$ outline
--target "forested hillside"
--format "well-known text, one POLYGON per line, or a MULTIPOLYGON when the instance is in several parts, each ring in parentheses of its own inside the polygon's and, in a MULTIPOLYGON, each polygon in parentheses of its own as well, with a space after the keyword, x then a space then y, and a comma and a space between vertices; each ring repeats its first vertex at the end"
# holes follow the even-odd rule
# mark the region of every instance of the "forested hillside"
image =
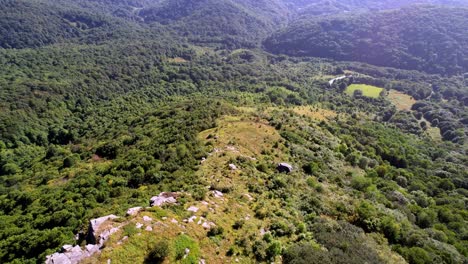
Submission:
POLYGON ((441 74, 459 74, 468 71, 468 56, 466 48, 468 44, 468 28, 466 27, 468 15, 468 9, 460 8, 413 7, 395 11, 388 11, 377 13, 367 13, 359 15, 347 15, 317 19, 313 17, 297 21, 285 29, 269 38, 264 42, 265 46, 269 51, 279 54, 285 54, 297 56, 315 56, 329 58, 337 60, 360 61, 382 66, 387 66, 404 69, 412 69, 441 74))
POLYGON ((293 8, 300 14, 319 14, 340 13, 352 11, 355 12, 375 11, 379 10, 394 9, 412 5, 430 4, 433 5, 460 6, 468 6, 467 2, 463 0, 390 0, 283 0, 288 6, 293 8))
POLYGON ((97 12, 92 8, 81 8, 77 4, 73 3, 57 1, 26 1, 22 0, 16 1, 8 0, 4 0, 0 2, 2 6, 0 10, 0 31, 1 35, 0 44, 0 48, 15 48, 15 49, 39 47, 57 43, 73 43, 96 44, 111 40, 122 39, 140 39, 142 35, 149 35, 153 34, 155 38, 162 33, 155 28, 152 32, 146 29, 132 21, 118 18, 104 12, 97 12))
POLYGON ((409 5, 415 1, 360 1, 142 0, 0 0, 0 263, 42 263, 55 252, 59 263, 69 256, 82 257, 82 263, 250 263, 354 263, 465 264, 468 260, 468 214, 466 207, 468 192, 468 133, 467 12, 457 1, 436 1, 459 8, 420 6, 380 12, 375 11, 409 5), (101 231, 93 230, 90 220, 113 214, 120 217, 105 221, 101 231), (168 195, 177 202, 148 207, 151 198, 168 195), (78 256, 91 248, 95 254, 78 256))
POLYGON ((212 43, 231 48, 240 47, 255 47, 267 34, 272 32, 275 27, 284 23, 287 17, 287 10, 281 9, 279 4, 274 1, 264 1, 253 3, 250 1, 233 1, 225 0, 221 1, 207 0, 200 1, 180 0, 174 1, 165 1, 157 6, 143 9, 138 12, 138 16, 146 23, 157 22, 168 26, 168 28, 181 36, 187 37, 189 41, 197 43, 203 43, 207 44, 212 43))

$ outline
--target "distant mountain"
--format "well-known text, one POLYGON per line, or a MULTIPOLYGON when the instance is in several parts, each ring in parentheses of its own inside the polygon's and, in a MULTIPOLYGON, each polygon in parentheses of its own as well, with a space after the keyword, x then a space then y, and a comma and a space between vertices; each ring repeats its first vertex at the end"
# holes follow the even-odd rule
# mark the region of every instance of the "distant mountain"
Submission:
POLYGON ((202 0, 198 1, 186 0, 172 0, 170 1, 164 1, 157 5, 152 7, 144 8, 138 12, 138 16, 146 23, 160 23, 164 25, 181 36, 187 37, 190 41, 198 43, 219 43, 229 47, 254 46, 263 38, 273 31, 279 25, 285 22, 289 12, 277 1, 254 1, 244 0, 240 1, 220 0, 202 0))
POLYGON ((394 9, 417 4, 447 5, 450 6, 468 6, 468 2, 463 0, 283 0, 290 8, 295 10, 300 14, 311 14, 318 15, 356 11, 374 11, 379 10, 394 9))
POLYGON ((355 15, 342 15, 323 18, 310 17, 301 19, 293 23, 285 29, 273 35, 264 42, 266 49, 273 53, 297 56, 307 56, 331 58, 336 60, 359 61, 381 66, 420 70, 432 73, 439 73, 454 74, 468 71, 468 52, 466 48, 468 44, 468 9, 462 8, 433 7, 427 6, 415 6, 399 10, 355 15))
POLYGON ((86 43, 95 43, 105 40, 119 38, 131 35, 136 35, 142 30, 137 24, 114 17, 103 12, 99 12, 95 11, 91 8, 83 8, 74 3, 60 0, 56 2, 47 0, 42 2, 17 0, 19 1, 6 0, 1 2, 0 15, 0 48, 33 48, 65 41, 71 41, 72 39, 86 43))

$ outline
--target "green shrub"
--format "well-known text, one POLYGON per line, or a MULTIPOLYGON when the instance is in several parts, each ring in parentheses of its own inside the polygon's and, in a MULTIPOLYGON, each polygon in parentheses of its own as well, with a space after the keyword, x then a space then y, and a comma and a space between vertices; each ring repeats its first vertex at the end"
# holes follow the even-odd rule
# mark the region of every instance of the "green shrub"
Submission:
POLYGON ((3 165, 0 170, 0 175, 12 175, 17 173, 20 172, 21 169, 16 164, 12 163, 8 163, 4 165, 3 165))
POLYGON ((413 247, 408 250, 404 254, 406 259, 408 260, 409 264, 428 264, 433 263, 432 259, 427 252, 427 251, 419 247, 413 247))
POLYGON ((133 223, 129 223, 123 227, 123 235, 126 236, 130 237, 135 235, 135 234, 139 233, 140 230, 136 228, 135 224, 133 223))
POLYGON ((221 227, 217 226, 212 228, 208 231, 207 235, 210 237, 219 236, 217 235, 222 235, 224 233, 224 229, 221 227))
POLYGON ((167 258, 170 253, 170 251, 169 244, 165 241, 159 241, 151 248, 149 253, 145 261, 146 264, 152 263, 156 264, 161 263, 167 258))
POLYGON ((177 260, 181 260, 183 259, 182 263, 184 263, 197 264, 199 260, 200 250, 198 245, 193 239, 188 236, 184 234, 182 234, 177 237, 174 242, 174 246, 175 256, 177 260), (186 253, 186 249, 191 250, 185 259, 184 257, 186 253))
POLYGON ((309 175, 313 175, 320 171, 320 165, 316 162, 313 162, 303 165, 303 171, 309 175))
POLYGON ((242 220, 238 220, 233 224, 232 228, 233 226, 233 229, 237 230, 242 228, 244 226, 245 222, 245 220, 241 219, 242 220))
POLYGON ((267 249, 266 250, 266 254, 268 259, 273 260, 275 259, 275 257, 281 254, 282 246, 281 248, 281 243, 278 241, 274 241, 269 244, 267 249))
POLYGON ((367 178, 363 176, 354 176, 351 182, 351 186, 355 189, 361 191, 363 191, 370 187, 372 183, 371 179, 367 178))
POLYGON ((63 161, 63 168, 70 168, 74 166, 75 166, 76 162, 76 158, 73 156, 68 156, 70 157, 66 157, 63 161))
POLYGON ((204 187, 201 186, 196 188, 192 191, 192 197, 197 201, 201 201, 205 199, 207 191, 204 187))
POLYGON ((268 170, 268 166, 264 163, 259 163, 256 167, 257 170, 261 172, 266 173, 268 170))
POLYGON ((401 233, 401 226, 392 218, 388 216, 386 216, 382 218, 380 226, 381 230, 390 242, 394 243, 398 241, 399 241, 401 233))
POLYGON ((417 224, 422 228, 427 228, 432 227, 432 226, 435 222, 437 217, 437 213, 431 209, 425 209, 427 210, 423 210, 417 214, 417 224))
POLYGON ((258 240, 256 241, 255 241, 252 247, 252 250, 255 257, 258 261, 261 261, 266 260, 267 256, 266 249, 267 251, 268 246, 267 242, 266 242, 262 240, 258 240))

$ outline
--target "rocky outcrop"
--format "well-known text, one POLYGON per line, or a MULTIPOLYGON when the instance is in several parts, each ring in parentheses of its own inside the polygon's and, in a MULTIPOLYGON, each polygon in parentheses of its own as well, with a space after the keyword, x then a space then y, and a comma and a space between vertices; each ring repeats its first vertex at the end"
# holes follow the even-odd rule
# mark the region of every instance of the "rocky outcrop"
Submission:
POLYGON ((110 234, 114 233, 119 229, 115 230, 112 230, 113 228, 106 230, 101 230, 104 223, 109 220, 113 220, 119 218, 118 216, 113 215, 110 215, 106 216, 91 220, 88 229, 88 234, 86 239, 88 244, 97 244, 101 247, 110 234))
POLYGON ((190 206, 187 210, 187 211, 195 213, 198 212, 199 208, 194 206, 190 206))
POLYGON ((99 246, 95 245, 87 245, 84 250, 79 246, 64 245, 61 253, 57 253, 50 255, 46 257, 46 264, 76 264, 88 257, 89 257, 95 253, 100 251, 99 246))
POLYGON ((79 246, 64 245, 61 252, 55 253, 46 257, 46 264, 76 264, 85 258, 89 257, 95 253, 99 252, 102 247, 112 234, 118 231, 120 227, 114 227, 111 225, 105 225, 110 221, 120 217, 113 215, 109 215, 99 218, 90 220, 88 230, 88 234, 85 240, 89 243, 84 247, 84 249, 79 246))
POLYGON ((164 192, 156 196, 152 197, 150 200, 150 206, 152 207, 156 206, 160 207, 165 204, 174 204, 178 201, 176 200, 178 195, 178 194, 174 192, 164 192))
MULTIPOLYGON (((120 217, 113 215, 109 215, 98 218, 90 220, 90 221, 86 238, 87 245, 82 249, 80 246, 64 245, 61 251, 53 254, 46 257, 46 264, 77 264, 84 259, 94 254, 99 252, 111 235, 119 231, 123 224, 116 225, 116 223, 112 221, 120 217)), ((156 196, 155 196, 150 199, 150 206, 161 206, 165 204, 176 204, 178 193, 170 192, 164 192, 156 196)), ((143 210, 143 207, 135 207, 127 210, 127 216, 136 216, 139 212, 143 210)), ((150 222, 153 220, 149 217, 145 216, 142 218, 146 222, 150 222)), ((137 223, 137 228, 142 228, 144 224, 137 223)), ((144 230, 151 231, 152 227, 149 226, 144 230)), ((78 234, 77 237, 81 237, 78 234)))
POLYGON ((224 196, 222 192, 215 190, 213 191, 212 192, 213 196, 216 198, 222 198, 224 196))
POLYGON ((293 166, 287 163, 279 163, 277 167, 277 170, 281 173, 289 173, 293 171, 293 166))
POLYGON ((134 207, 129 209, 128 209, 126 213, 127 216, 134 216, 138 214, 142 209, 143 211, 143 207, 134 207))

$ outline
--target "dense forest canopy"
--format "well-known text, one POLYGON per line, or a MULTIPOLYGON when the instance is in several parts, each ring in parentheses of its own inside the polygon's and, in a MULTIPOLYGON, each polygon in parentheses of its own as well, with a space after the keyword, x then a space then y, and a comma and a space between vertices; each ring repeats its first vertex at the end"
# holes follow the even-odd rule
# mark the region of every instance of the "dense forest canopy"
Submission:
POLYGON ((111 214, 121 216, 111 224, 119 228, 96 253, 81 263, 174 263, 251 262, 270 263, 467 263, 468 254, 468 166, 468 37, 466 0, 377 1, 373 0, 261 0, 0 0, 0 263, 43 263, 48 255, 67 252, 63 245, 90 246, 89 220, 111 214), (149 199, 163 192, 176 192, 176 205, 147 209, 149 199), (124 216, 130 207, 146 207, 135 215, 124 216), (282 174, 277 163, 285 163, 292 171, 282 174))
POLYGON ((378 13, 332 17, 319 19, 313 18, 301 19, 265 41, 266 48, 274 53, 301 56, 314 56, 331 58, 337 60, 360 61, 382 66, 387 66, 405 69, 414 69, 434 73, 459 74, 468 71, 468 55, 466 49, 468 45, 468 28, 466 27, 468 14, 468 9, 458 8, 411 7, 395 11, 387 11, 378 13))

